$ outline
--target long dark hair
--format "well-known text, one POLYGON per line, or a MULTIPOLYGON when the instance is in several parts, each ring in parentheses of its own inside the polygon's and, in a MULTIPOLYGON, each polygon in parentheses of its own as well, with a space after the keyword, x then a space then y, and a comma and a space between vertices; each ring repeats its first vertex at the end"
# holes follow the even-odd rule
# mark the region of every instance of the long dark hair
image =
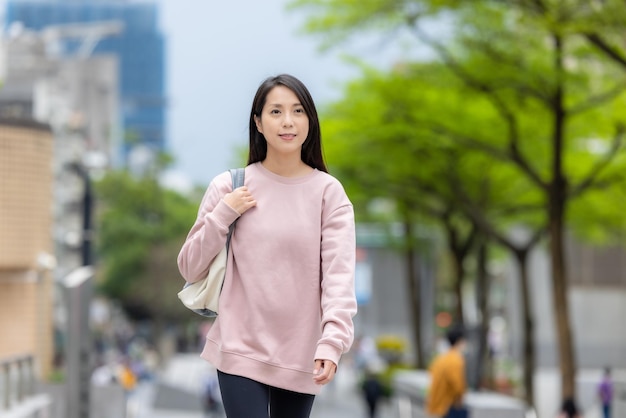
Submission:
POLYGON ((267 96, 274 87, 283 86, 293 91, 302 105, 309 121, 309 128, 308 135, 302 147, 301 154, 302 161, 308 165, 321 171, 328 172, 323 158, 321 142, 321 132, 319 120, 316 108, 313 100, 306 86, 299 80, 293 76, 286 74, 282 74, 265 79, 259 87, 254 98, 250 115, 249 128, 249 151, 248 164, 252 164, 264 160, 267 154, 267 144, 263 135, 258 131, 255 121, 255 116, 260 118, 264 107, 266 103, 267 96))

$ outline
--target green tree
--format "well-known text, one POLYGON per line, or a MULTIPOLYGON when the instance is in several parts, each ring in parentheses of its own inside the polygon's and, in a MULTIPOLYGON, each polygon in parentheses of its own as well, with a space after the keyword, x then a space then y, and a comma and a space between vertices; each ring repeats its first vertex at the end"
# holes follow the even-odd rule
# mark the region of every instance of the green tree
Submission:
POLYGON ((151 318, 159 321, 185 317, 188 313, 175 296, 184 283, 177 269, 176 258, 187 232, 196 216, 199 197, 190 198, 174 191, 161 188, 156 175, 137 177, 125 171, 112 171, 97 183, 98 209, 98 252, 102 268, 98 287, 107 296, 119 300, 130 315, 139 318, 151 318))
MULTIPOLYGON (((356 204, 357 208, 366 207, 368 202, 381 197, 393 201, 396 208, 396 218, 404 227, 404 241, 402 248, 406 261, 407 287, 411 311, 416 362, 419 367, 425 367, 425 357, 421 340, 420 280, 415 262, 418 243, 413 229, 420 211, 445 223, 448 227, 449 246, 456 262, 455 289, 460 289, 465 273, 463 261, 469 253, 473 239, 473 233, 470 227, 456 216, 454 208, 449 205, 445 206, 435 199, 426 200, 420 197, 417 187, 428 188, 415 171, 412 156, 426 148, 420 144, 412 126, 413 115, 404 111, 412 107, 406 104, 415 100, 417 95, 404 95, 403 76, 399 75, 387 77, 371 72, 363 79, 349 85, 346 92, 347 99, 334 104, 326 112, 323 120, 327 155, 332 163, 334 172, 341 176, 353 199, 364 204, 356 204)), ((456 307, 456 319, 462 322, 462 299, 457 291, 456 307)))
MULTIPOLYGON (((399 209, 398 217, 407 230, 406 237, 412 237, 409 229, 420 214, 430 217, 442 228, 453 263, 454 279, 453 291, 456 296, 456 321, 461 322, 463 317, 462 292, 463 282, 467 275, 467 260, 476 246, 480 255, 476 274, 483 292, 478 304, 482 314, 482 336, 486 339, 488 276, 486 269, 486 242, 479 238, 481 234, 494 239, 516 254, 524 254, 524 264, 519 267, 523 301, 527 345, 533 348, 531 312, 529 308, 525 256, 542 234, 537 232, 524 247, 497 231, 499 226, 524 221, 523 214, 534 213, 533 222, 537 225, 537 209, 541 208, 540 197, 525 180, 507 165, 470 149, 466 149, 423 124, 423 120, 434 120, 438 114, 452 115, 458 129, 481 132, 492 126, 497 116, 480 97, 470 98, 453 87, 457 82, 441 64, 402 65, 389 74, 380 74, 367 70, 363 78, 352 82, 347 88, 344 99, 332 105, 324 114, 327 153, 340 173, 352 196, 357 196, 367 204, 367 200, 382 197, 393 200, 399 209), (469 99, 474 105, 470 112, 466 110, 464 102, 469 99)), ((408 276, 409 294, 414 296, 412 303, 414 334, 419 335, 419 286, 412 285, 414 277, 408 276)), ((534 363, 534 352, 529 350, 526 363, 531 377, 534 363)), ((538 232, 546 227, 539 225, 538 232)), ((418 344, 418 366, 420 356, 418 344)))
POLYGON ((543 194, 550 246, 553 304, 558 333, 558 344, 563 396, 574 396, 576 367, 567 293, 568 285, 563 243, 568 203, 588 191, 611 182, 624 181, 619 157, 622 152, 624 116, 618 109, 624 109, 624 73, 614 63, 614 58, 588 36, 600 33, 593 23, 602 18, 611 22, 611 34, 601 38, 605 41, 626 28, 626 12, 616 9, 617 2, 559 1, 517 1, 506 4, 489 0, 468 2, 440 1, 370 1, 355 6, 352 2, 337 0, 301 0, 294 2, 295 7, 308 8, 314 13, 306 25, 310 31, 327 34, 326 44, 333 44, 347 36, 369 30, 409 29, 421 43, 429 45, 469 91, 482 95, 499 117, 499 121, 490 132, 465 132, 457 129, 457 120, 446 115, 448 121, 437 118, 423 122, 432 129, 464 145, 510 163, 543 194), (424 30, 424 21, 440 19, 448 30, 449 36, 436 38, 424 30), (607 150, 603 155, 588 159, 589 151, 580 146, 592 139, 608 143, 607 150))
POLYGON ((515 0, 516 6, 522 8, 525 12, 539 16, 543 19, 552 20, 558 16, 554 11, 559 11, 568 15, 567 23, 572 32, 586 40, 593 49, 615 64, 626 70, 626 48, 624 42, 624 28, 626 24, 626 10, 623 0, 613 0, 587 1, 579 0, 558 3, 552 0, 515 0))

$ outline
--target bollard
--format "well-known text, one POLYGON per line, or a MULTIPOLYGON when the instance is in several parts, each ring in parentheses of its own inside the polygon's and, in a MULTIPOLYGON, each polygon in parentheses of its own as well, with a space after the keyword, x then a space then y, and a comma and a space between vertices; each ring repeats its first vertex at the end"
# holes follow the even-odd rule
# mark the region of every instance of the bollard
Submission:
POLYGON ((9 377, 10 364, 7 362, 2 362, 2 373, 4 382, 3 387, 4 396, 3 397, 2 407, 4 410, 8 410, 10 406, 10 375, 9 377))
POLYGON ((16 398, 18 403, 21 403, 24 399, 23 368, 23 364, 24 358, 18 357, 15 361, 17 375, 16 373, 16 398))
POLYGON ((26 356, 25 361, 27 370, 25 380, 25 392, 26 396, 31 396, 35 394, 35 377, 34 360, 34 356, 26 356))

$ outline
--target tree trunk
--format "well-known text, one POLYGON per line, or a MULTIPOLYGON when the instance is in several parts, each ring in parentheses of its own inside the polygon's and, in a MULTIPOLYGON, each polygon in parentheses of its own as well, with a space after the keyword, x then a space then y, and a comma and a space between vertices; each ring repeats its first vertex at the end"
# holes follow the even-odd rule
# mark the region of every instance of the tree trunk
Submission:
POLYGON ((455 317, 455 323, 460 326, 464 326, 464 317, 463 294, 463 280, 465 276, 465 270, 463 264, 465 257, 457 252, 453 252, 454 260, 455 275, 454 280, 454 292, 456 300, 455 317))
POLYGON ((558 339, 559 358, 561 373, 562 394, 563 398, 570 397, 575 397, 575 385, 576 369, 572 330, 570 325, 569 314, 569 308, 568 289, 564 255, 563 234, 563 202, 558 202, 557 198, 553 196, 551 205, 549 230, 550 236, 551 264, 553 288, 553 302, 558 339))
POLYGON ((425 363, 422 340, 421 329, 422 320, 421 305, 421 289, 420 276, 416 264, 416 254, 414 242, 414 237, 412 225, 407 215, 404 222, 405 242, 405 261, 409 296, 409 300, 412 318, 412 323, 415 352, 416 366, 421 369, 425 367, 425 363))
POLYGON ((523 325, 523 362, 523 378, 525 398, 530 406, 534 406, 534 384, 533 379, 536 366, 536 359, 534 333, 534 317, 530 301, 530 290, 528 272, 528 249, 515 251, 519 274, 519 280, 521 294, 523 325))
POLYGON ((558 339, 559 355, 561 373, 562 393, 563 398, 570 397, 575 397, 575 378, 576 370, 572 332, 569 319, 568 288, 564 252, 564 223, 567 193, 567 184, 563 172, 563 148, 566 113, 564 103, 563 78, 565 77, 563 58, 563 41, 560 35, 554 34, 556 82, 557 87, 554 96, 553 110, 554 114, 554 121, 552 167, 552 179, 548 189, 549 215, 549 226, 553 291, 553 301, 558 339))
POLYGON ((473 224, 471 230, 463 241, 461 237, 461 232, 456 229, 451 221, 450 211, 447 211, 442 218, 442 221, 447 233, 447 242, 448 248, 453 258, 454 276, 453 290, 456 300, 456 304, 454 316, 455 324, 459 326, 464 326, 463 286, 463 282, 465 277, 465 273, 464 260, 472 249, 478 230, 477 225, 473 224))
POLYGON ((486 381, 491 381, 492 377, 489 372, 492 369, 489 367, 490 357, 488 339, 488 334, 490 315, 488 303, 491 285, 490 278, 487 267, 488 255, 488 249, 486 240, 481 240, 478 250, 478 267, 476 284, 477 302, 478 310, 481 316, 479 326, 479 346, 477 356, 477 376, 475 376, 473 385, 475 389, 480 388, 481 384, 486 381))

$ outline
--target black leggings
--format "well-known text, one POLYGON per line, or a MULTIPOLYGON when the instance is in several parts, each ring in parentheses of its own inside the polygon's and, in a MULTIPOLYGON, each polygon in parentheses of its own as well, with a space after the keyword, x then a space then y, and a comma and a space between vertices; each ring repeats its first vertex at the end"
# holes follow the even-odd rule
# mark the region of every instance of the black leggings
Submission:
POLYGON ((227 418, 309 418, 315 396, 310 394, 299 393, 274 387, 243 377, 224 373, 218 370, 218 377, 221 395, 227 418))

